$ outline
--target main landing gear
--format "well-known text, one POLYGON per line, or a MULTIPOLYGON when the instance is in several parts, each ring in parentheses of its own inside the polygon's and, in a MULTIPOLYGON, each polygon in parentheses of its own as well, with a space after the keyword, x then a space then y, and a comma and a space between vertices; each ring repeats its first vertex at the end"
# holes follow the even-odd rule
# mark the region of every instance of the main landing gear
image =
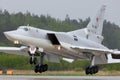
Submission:
POLYGON ((41 53, 40 54, 40 61, 38 65, 36 65, 34 70, 37 74, 37 72, 41 73, 47 71, 48 69, 48 65, 47 64, 43 64, 43 61, 45 53, 43 52, 41 53))
POLYGON ((41 73, 47 71, 48 69, 48 65, 47 64, 43 64, 43 61, 45 53, 43 52, 41 52, 39 53, 40 57, 39 63, 37 64, 37 58, 35 57, 37 49, 38 48, 30 47, 28 52, 31 57, 30 58, 29 62, 30 64, 34 64, 35 66, 34 72, 35 70, 36 74, 37 72, 41 73), (37 65, 35 65, 36 63, 37 65))
POLYGON ((37 48, 33 47, 30 47, 28 52, 31 57, 30 58, 29 63, 32 64, 36 64, 37 62, 37 58, 35 56, 37 48))
POLYGON ((95 56, 92 56, 91 61, 91 66, 88 66, 85 71, 85 72, 87 75, 89 74, 93 75, 91 74, 95 74, 99 71, 99 67, 97 66, 95 66, 95 56))

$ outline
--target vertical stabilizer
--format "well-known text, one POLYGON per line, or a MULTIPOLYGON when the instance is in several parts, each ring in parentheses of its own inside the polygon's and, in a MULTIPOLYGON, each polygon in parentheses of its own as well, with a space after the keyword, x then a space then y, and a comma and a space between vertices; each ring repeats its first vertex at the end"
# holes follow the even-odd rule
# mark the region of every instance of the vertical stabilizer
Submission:
POLYGON ((98 13, 91 21, 88 25, 87 28, 89 33, 95 34, 98 35, 102 35, 103 23, 104 19, 105 7, 107 6, 103 5, 99 11, 98 12, 98 13))
POLYGON ((105 7, 107 6, 103 5, 98 12, 94 18, 93 16, 93 18, 87 26, 86 28, 73 31, 69 32, 69 34, 81 36, 79 37, 83 37, 98 43, 101 43, 103 40, 102 32, 103 28, 103 23, 104 19, 105 7))
POLYGON ((99 10, 97 14, 90 22, 87 26, 86 30, 85 31, 87 35, 86 38, 96 42, 100 43, 104 40, 103 39, 102 33, 103 27, 104 18, 105 8, 107 6, 103 5, 100 10, 99 10))

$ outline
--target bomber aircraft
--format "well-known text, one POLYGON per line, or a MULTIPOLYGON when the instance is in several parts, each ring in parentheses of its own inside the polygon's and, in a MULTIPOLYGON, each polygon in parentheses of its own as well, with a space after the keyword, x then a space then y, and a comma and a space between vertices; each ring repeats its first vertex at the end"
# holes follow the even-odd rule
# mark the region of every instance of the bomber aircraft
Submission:
POLYGON ((24 46, 18 47, 0 47, 0 52, 6 52, 4 53, 23 55, 29 55, 30 57, 30 61, 29 59, 30 64, 35 64, 35 69, 33 70, 37 73, 38 72, 42 73, 48 70, 48 65, 43 63, 43 61, 44 59, 50 62, 59 62, 59 60, 60 58, 76 60, 79 59, 89 60, 91 64, 86 68, 85 73, 88 74, 94 74, 98 72, 99 71, 99 67, 96 65, 101 64, 116 63, 120 62, 119 58, 120 54, 120 51, 116 50, 109 49, 102 44, 103 38, 102 34, 104 17, 105 9, 106 6, 104 4, 100 9, 96 15, 85 28, 72 31, 68 32, 58 32, 40 29, 30 26, 18 26, 20 27, 16 30, 8 31, 4 32, 4 33, 8 40, 12 41, 16 44, 21 44, 24 46), (40 58, 38 62, 36 56, 40 56, 40 58))

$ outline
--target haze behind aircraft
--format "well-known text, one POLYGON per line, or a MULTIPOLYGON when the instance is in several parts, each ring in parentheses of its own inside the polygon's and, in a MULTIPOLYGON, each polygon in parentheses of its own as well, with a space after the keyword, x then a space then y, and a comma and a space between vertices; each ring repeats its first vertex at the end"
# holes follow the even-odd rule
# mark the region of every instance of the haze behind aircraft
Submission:
POLYGON ((104 17, 105 9, 105 5, 103 5, 96 16, 93 19, 87 26, 86 28, 80 29, 74 31, 66 32, 57 32, 45 30, 40 29, 28 26, 21 26, 16 30, 4 32, 4 33, 7 38, 8 39, 12 41, 16 44, 22 44, 25 46, 17 47, 0 47, 0 51, 3 52, 13 54, 24 55, 28 55, 28 53, 31 57, 30 58, 30 64, 35 64, 35 70, 33 70, 37 73, 38 72, 42 73, 48 70, 48 65, 43 63, 44 57, 47 61, 52 62, 59 62, 60 57, 61 58, 68 59, 78 60, 76 59, 83 59, 88 60, 91 62, 90 66, 87 67, 85 71, 87 75, 88 74, 94 74, 98 72, 99 70, 97 64, 102 64, 115 63, 120 62, 118 59, 119 59, 120 55, 120 51, 113 50, 109 49, 103 45, 101 44, 103 40, 102 32, 103 26, 104 17), (36 63, 36 56, 40 56, 40 58, 39 63, 36 63))

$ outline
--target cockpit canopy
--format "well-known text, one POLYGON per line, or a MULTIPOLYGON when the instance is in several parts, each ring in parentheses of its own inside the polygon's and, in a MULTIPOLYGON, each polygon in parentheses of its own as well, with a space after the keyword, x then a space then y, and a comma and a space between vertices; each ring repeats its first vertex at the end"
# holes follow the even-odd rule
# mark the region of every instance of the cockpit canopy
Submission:
POLYGON ((25 31, 29 31, 31 29, 27 26, 21 26, 17 29, 21 29, 25 31))

